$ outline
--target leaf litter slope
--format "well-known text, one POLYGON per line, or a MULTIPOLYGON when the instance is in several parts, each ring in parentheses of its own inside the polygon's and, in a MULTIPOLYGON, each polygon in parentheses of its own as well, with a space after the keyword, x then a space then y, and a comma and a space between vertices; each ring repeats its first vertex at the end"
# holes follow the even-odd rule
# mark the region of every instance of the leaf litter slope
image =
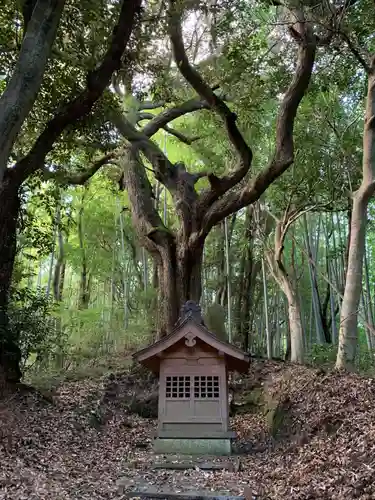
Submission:
MULTIPOLYGON (((262 388, 266 395, 254 412, 236 416, 231 420, 239 435, 239 447, 244 453, 241 457, 241 467, 238 472, 226 471, 207 472, 198 468, 185 471, 153 470, 152 466, 157 459, 151 452, 151 438, 156 422, 127 412, 125 403, 118 395, 110 402, 104 397, 103 382, 90 380, 66 384, 61 387, 52 404, 45 401, 36 394, 16 395, 2 402, 0 410, 0 498, 13 500, 116 499, 125 498, 126 491, 144 485, 180 491, 195 489, 242 494, 245 490, 260 499, 375 499, 375 381, 352 374, 327 373, 309 368, 267 362, 254 363, 248 376, 237 384, 236 398, 254 388, 262 388), (283 408, 283 418, 278 420, 278 427, 270 433, 270 408, 275 408, 275 403, 283 408)), ((136 393, 133 376, 121 375, 129 378, 132 393, 136 393)))

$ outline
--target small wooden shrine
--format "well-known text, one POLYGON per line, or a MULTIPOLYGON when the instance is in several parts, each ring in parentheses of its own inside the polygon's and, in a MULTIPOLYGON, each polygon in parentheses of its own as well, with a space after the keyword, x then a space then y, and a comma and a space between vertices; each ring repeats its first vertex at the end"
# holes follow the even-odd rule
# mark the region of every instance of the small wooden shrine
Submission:
POLYGON ((180 318, 173 332, 155 343, 133 355, 134 359, 159 375, 159 393, 158 426, 154 444, 155 451, 162 453, 176 453, 229 454, 231 450, 231 441, 236 435, 230 430, 229 422, 228 375, 229 371, 247 372, 250 360, 246 353, 232 345, 219 339, 216 335, 205 327, 199 306, 191 300, 182 307, 180 318))

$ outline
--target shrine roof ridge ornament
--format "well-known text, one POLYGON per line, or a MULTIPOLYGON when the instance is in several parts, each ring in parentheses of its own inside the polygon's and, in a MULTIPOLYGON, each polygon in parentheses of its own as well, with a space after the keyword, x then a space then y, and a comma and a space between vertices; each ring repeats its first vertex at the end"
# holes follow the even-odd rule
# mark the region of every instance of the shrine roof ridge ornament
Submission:
POLYGON ((188 300, 181 308, 180 312, 180 316, 177 322, 177 326, 178 325, 184 320, 188 318, 192 318, 196 323, 204 325, 204 322, 201 311, 201 307, 196 302, 192 300, 188 300))

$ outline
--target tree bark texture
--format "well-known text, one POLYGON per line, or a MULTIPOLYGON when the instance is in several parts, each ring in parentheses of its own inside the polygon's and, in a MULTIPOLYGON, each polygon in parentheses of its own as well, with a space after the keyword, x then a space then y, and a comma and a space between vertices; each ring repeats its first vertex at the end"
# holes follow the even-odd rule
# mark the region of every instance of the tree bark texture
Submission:
POLYGON ((158 282, 160 297, 159 307, 161 307, 163 320, 160 329, 160 335, 164 335, 172 330, 178 318, 179 309, 181 304, 190 299, 199 302, 201 295, 201 273, 203 254, 203 247, 196 239, 191 218, 185 197, 184 175, 181 179, 176 178, 176 184, 174 192, 178 212, 184 216, 182 228, 177 235, 172 234, 164 225, 161 217, 154 206, 151 194, 151 185, 139 157, 136 147, 130 147, 124 154, 123 167, 125 171, 124 179, 132 209, 132 217, 140 242, 153 256, 158 268, 158 282))
POLYGON ((24 36, 19 55, 15 68, 8 84, 0 99, 0 184, 7 168, 10 155, 14 144, 25 120, 29 114, 35 101, 40 88, 47 63, 56 35, 58 25, 64 8, 65 0, 38 0, 35 5, 24 36))
POLYGON ((363 163, 362 167, 363 175, 362 182, 358 190, 353 194, 352 211, 350 227, 350 237, 344 295, 341 309, 338 352, 336 363, 336 369, 352 369, 354 364, 358 341, 358 312, 362 288, 363 262, 365 250, 368 202, 375 192, 375 55, 373 55, 368 74, 368 87, 363 138, 363 163))
POLYGON ((302 325, 302 320, 300 306, 297 298, 290 289, 288 285, 291 285, 288 283, 282 288, 287 297, 288 303, 288 311, 290 331, 290 342, 291 346, 290 359, 292 362, 299 363, 304 363, 304 344, 303 339, 304 337, 302 325))
POLYGON ((0 186, 0 296, 0 365, 7 382, 19 382, 21 375, 19 365, 21 358, 20 350, 17 343, 17 339, 12 335, 9 329, 9 320, 8 313, 9 295, 14 263, 16 255, 17 226, 20 208, 20 202, 18 190, 18 185, 12 181, 12 174, 5 176, 0 186))
POLYGON ((290 361, 297 363, 304 363, 304 343, 303 339, 304 337, 301 312, 299 302, 292 283, 288 278, 288 276, 281 273, 278 279, 279 286, 287 298, 288 306, 289 332, 290 338, 290 361))

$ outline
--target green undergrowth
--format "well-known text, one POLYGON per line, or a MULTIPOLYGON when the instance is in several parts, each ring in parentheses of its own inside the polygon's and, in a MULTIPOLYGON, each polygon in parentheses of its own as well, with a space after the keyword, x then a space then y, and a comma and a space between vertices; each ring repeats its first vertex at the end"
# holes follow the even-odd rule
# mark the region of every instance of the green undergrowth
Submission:
POLYGON ((54 390, 65 383, 82 381, 87 380, 98 380, 107 374, 113 372, 122 372, 130 367, 132 362, 131 355, 124 353, 104 356, 89 360, 84 360, 80 363, 70 367, 58 369, 51 369, 44 371, 33 371, 27 372, 24 381, 41 390, 54 390))
MULTIPOLYGON (((337 345, 333 344, 313 344, 306 357, 306 364, 315 368, 334 369, 337 355, 337 345)), ((363 339, 360 338, 355 364, 355 369, 360 375, 372 377, 375 376, 375 351, 369 351, 363 339)))
MULTIPOLYGON (((46 339, 46 328, 41 329, 42 322, 34 322, 31 330, 25 320, 22 324, 22 346, 26 345, 28 349, 22 349, 24 356, 24 361, 22 369, 24 376, 24 382, 45 390, 53 389, 66 382, 73 382, 88 379, 99 379, 108 372, 123 371, 129 364, 130 353, 134 352, 153 341, 150 327, 143 322, 131 318, 126 328, 122 318, 117 318, 115 312, 113 321, 109 324, 102 323, 101 311, 92 309, 70 313, 61 307, 53 317, 48 317, 48 328, 59 333, 46 339), (43 336, 43 343, 39 340, 43 336)), ((40 308, 37 303, 36 313, 40 313, 40 308)))

